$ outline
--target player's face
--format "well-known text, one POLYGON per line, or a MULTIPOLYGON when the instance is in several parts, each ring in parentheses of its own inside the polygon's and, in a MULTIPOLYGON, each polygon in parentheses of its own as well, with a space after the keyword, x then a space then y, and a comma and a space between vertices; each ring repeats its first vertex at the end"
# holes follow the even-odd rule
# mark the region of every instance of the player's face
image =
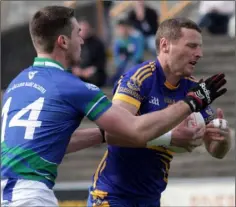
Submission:
POLYGON ((200 33, 198 31, 191 29, 182 28, 182 35, 180 39, 171 42, 169 46, 168 60, 168 64, 171 71, 172 72, 178 76, 191 76, 198 61, 202 56, 202 37, 200 33))
POLYGON ((80 59, 81 50, 81 46, 84 42, 81 36, 80 35, 81 30, 79 25, 76 19, 74 18, 73 17, 71 21, 73 30, 72 29, 71 37, 69 41, 69 44, 67 52, 67 58, 70 66, 73 66, 79 63, 80 59))

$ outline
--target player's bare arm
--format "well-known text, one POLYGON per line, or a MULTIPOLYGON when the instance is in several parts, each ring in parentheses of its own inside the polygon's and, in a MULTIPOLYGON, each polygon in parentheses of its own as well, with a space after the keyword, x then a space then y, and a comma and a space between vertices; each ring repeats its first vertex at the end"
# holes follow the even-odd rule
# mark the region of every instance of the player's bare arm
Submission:
MULTIPOLYGON (((96 124, 110 134, 116 134, 117 136, 124 137, 120 142, 124 142, 124 144, 133 145, 144 146, 149 141, 158 137, 167 132, 173 128, 186 118, 193 112, 199 111, 207 106, 212 103, 212 101, 224 94, 228 90, 224 89, 221 89, 226 82, 224 74, 219 74, 213 76, 209 78, 204 82, 197 84, 197 86, 191 89, 187 95, 185 101, 180 101, 165 109, 161 111, 154 112, 140 116, 134 116, 125 109, 116 105, 114 105, 107 111, 98 119, 96 120, 96 124), (197 95, 201 94, 201 96, 197 95)), ((107 141, 109 144, 109 139, 107 141)))
MULTIPOLYGON (((135 116, 133 115, 125 109, 116 105, 114 105, 97 120, 96 124, 110 134, 120 137, 119 143, 130 146, 145 146, 147 142, 165 133, 177 125, 191 113, 189 106, 185 102, 181 101, 166 109, 160 111, 154 112, 140 116, 135 116)), ((111 142, 107 139, 108 144, 111 142)))
MULTIPOLYGON (((202 139, 204 133, 202 129, 204 127, 192 128, 191 129, 187 127, 187 123, 189 118, 188 116, 184 121, 174 128, 171 133, 171 138, 170 145, 173 146, 182 147, 188 150, 188 151, 192 151, 192 149, 200 145, 201 142, 196 142, 196 140, 201 139, 202 139)), ((136 115, 139 109, 135 106, 131 104, 121 100, 113 100, 113 104, 114 104, 123 108, 130 112, 131 114, 136 115)), ((106 134, 106 140, 109 140, 109 144, 122 146, 123 141, 122 143, 121 141, 122 137, 117 137, 113 135, 113 136, 107 133, 106 134)), ((130 147, 144 147, 147 145, 138 146, 138 142, 137 144, 130 144, 129 148, 130 147)), ((126 145, 127 146, 128 142, 126 145)))
POLYGON ((72 135, 66 152, 67 154, 70 153, 78 151, 83 149, 88 148, 95 145, 101 144, 103 141, 103 137, 99 129, 100 128, 88 128, 86 129, 77 129, 72 135))
MULTIPOLYGON (((167 109, 137 117, 133 115, 126 109, 115 104, 96 121, 99 126, 109 132, 109 136, 106 138, 107 143, 110 144, 128 147, 144 147, 148 141, 165 133, 168 131, 180 122, 191 113, 188 105, 182 101, 175 104, 167 109), (174 113, 176 109, 179 113, 174 113), (170 122, 167 120, 177 120, 170 122), (165 121, 163 121, 163 117, 165 117, 165 121)), ((70 142, 67 148, 67 153, 70 153, 102 143, 102 136, 100 130, 96 128, 86 129, 76 130, 73 134, 71 138, 70 142)))
MULTIPOLYGON (((227 91, 224 89, 218 91, 225 83, 224 75, 220 73, 220 75, 212 77, 206 80, 204 87, 209 88, 207 95, 209 100, 208 103, 205 95, 205 99, 200 99, 194 96, 200 85, 196 86, 194 90, 189 92, 187 96, 185 101, 181 101, 161 111, 154 112, 140 116, 134 116, 138 110, 123 103, 122 106, 118 104, 114 104, 99 118, 95 121, 98 126, 108 132, 110 136, 106 139, 108 144, 117 144, 121 146, 131 147, 129 146, 138 147, 142 147, 146 146, 147 142, 152 140, 162 135, 169 131, 176 126, 186 118, 194 111, 198 111, 205 107, 209 104, 216 98, 217 98, 227 91), (209 92, 210 89, 212 93, 209 92)), ((74 136, 71 141, 75 147, 75 139, 79 139, 76 142, 79 145, 81 141, 81 146, 78 146, 78 149, 80 149, 99 143, 100 137, 101 136, 98 131, 96 131, 97 135, 92 134, 91 136, 88 130, 85 135, 85 130, 82 135, 79 131, 74 136), (91 138, 91 140, 85 143, 83 140, 86 136, 91 138)), ((205 94, 207 89, 205 91, 201 90, 201 94, 205 94)))
MULTIPOLYGON (((89 129, 78 129, 73 133, 69 144, 67 148, 67 153, 70 153, 74 152, 99 144, 101 144, 103 138, 101 133, 99 129, 97 128, 93 128, 89 129)), ((189 137, 193 137, 194 134, 197 129, 192 130, 188 128, 183 126, 183 124, 182 124, 173 131, 173 137, 172 142, 175 146, 186 147, 186 149, 191 149, 193 146, 189 143, 193 140, 189 137), (179 140, 180 143, 178 145, 178 139, 182 139, 184 137, 188 137, 187 139, 188 141, 183 140, 179 140), (190 142, 185 144, 181 144, 181 141, 184 142, 190 142), (182 136, 185 135, 187 136, 182 136), (177 140, 174 139, 176 138, 177 140)), ((138 142, 136 140, 130 139, 127 138, 127 135, 123 136, 122 136, 115 134, 107 134, 106 139, 109 145, 110 144, 118 146, 133 147, 145 147, 147 143, 146 139, 142 141, 138 142)), ((117 100, 115 100, 114 102, 113 100, 115 111, 118 110, 118 114, 119 113, 123 113, 126 117, 128 112, 132 115, 135 115, 137 111, 137 108, 136 108, 130 104, 117 100), (121 108, 123 109, 124 108, 126 110, 120 110, 121 108)), ((139 138, 138 132, 137 131, 137 135, 129 135, 132 137, 132 136, 136 136, 139 138)), ((160 121, 164 118, 160 116, 160 121)), ((132 118, 135 116, 131 116, 132 118)), ((122 114, 121 115, 122 118, 122 114)))
POLYGON ((219 119, 219 126, 218 124, 214 124, 214 121, 210 123, 206 126, 206 132, 204 138, 205 146, 210 155, 215 158, 220 159, 224 158, 230 149, 231 145, 231 141, 230 130, 227 124, 227 122, 224 118, 224 115, 222 109, 218 108, 220 109, 217 109, 217 119, 215 119, 215 121, 218 121, 219 119))

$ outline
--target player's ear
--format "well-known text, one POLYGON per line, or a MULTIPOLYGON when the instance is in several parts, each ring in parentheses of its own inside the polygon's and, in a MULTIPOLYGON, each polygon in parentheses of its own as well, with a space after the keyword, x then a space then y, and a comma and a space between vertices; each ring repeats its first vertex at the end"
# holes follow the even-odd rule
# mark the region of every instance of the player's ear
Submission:
POLYGON ((169 51, 169 41, 165 38, 161 38, 160 41, 160 51, 164 53, 168 53, 169 51))
POLYGON ((67 50, 69 45, 69 41, 68 37, 67 37, 64 35, 59 35, 57 39, 57 42, 58 46, 62 48, 63 49, 67 50))

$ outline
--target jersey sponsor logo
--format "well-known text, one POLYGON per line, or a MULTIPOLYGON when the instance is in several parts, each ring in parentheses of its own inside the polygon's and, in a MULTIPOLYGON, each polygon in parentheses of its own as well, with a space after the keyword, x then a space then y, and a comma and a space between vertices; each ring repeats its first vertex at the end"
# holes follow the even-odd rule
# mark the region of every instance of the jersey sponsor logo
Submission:
POLYGON ((28 74, 28 78, 31 80, 34 78, 35 74, 39 73, 37 72, 39 71, 30 71, 28 74))
POLYGON ((140 91, 140 86, 136 80, 134 79, 130 79, 127 83, 128 88, 130 88, 132 90, 136 91, 140 91))
POLYGON ((123 87, 119 87, 118 92, 118 93, 122 93, 130 95, 134 98, 141 101, 142 99, 140 95, 136 92, 132 90, 131 90, 128 88, 123 87))
POLYGON ((99 91, 100 90, 96 85, 88 83, 85 83, 85 86, 90 90, 95 91, 99 91))
POLYGON ((155 105, 159 106, 160 105, 159 101, 160 100, 156 97, 151 96, 151 100, 150 98, 149 103, 155 105))
POLYGON ((15 84, 7 90, 7 94, 8 93, 12 91, 21 87, 31 87, 36 89, 42 93, 43 95, 46 91, 46 89, 42 86, 33 82, 20 82, 22 83, 17 83, 15 84))
POLYGON ((164 97, 164 102, 168 104, 169 105, 176 103, 174 102, 176 101, 168 97, 164 97))

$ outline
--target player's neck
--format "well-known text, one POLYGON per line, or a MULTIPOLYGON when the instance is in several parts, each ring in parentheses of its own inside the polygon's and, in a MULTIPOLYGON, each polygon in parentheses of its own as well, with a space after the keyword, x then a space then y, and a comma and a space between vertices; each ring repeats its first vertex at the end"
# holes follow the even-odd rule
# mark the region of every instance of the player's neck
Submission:
POLYGON ((38 53, 37 57, 42 58, 46 58, 51 59, 58 62, 59 63, 65 68, 63 69, 67 69, 68 67, 66 63, 66 61, 61 58, 60 58, 57 56, 53 54, 38 53))
POLYGON ((165 71, 164 69, 165 78, 166 76, 166 81, 172 85, 173 86, 177 86, 179 84, 180 78, 172 74, 168 71, 165 71))
POLYGON ((166 81, 172 85, 173 86, 177 86, 180 80, 180 77, 175 75, 175 74, 172 73, 166 61, 163 61, 166 59, 158 57, 159 62, 162 68, 166 78, 166 81))

